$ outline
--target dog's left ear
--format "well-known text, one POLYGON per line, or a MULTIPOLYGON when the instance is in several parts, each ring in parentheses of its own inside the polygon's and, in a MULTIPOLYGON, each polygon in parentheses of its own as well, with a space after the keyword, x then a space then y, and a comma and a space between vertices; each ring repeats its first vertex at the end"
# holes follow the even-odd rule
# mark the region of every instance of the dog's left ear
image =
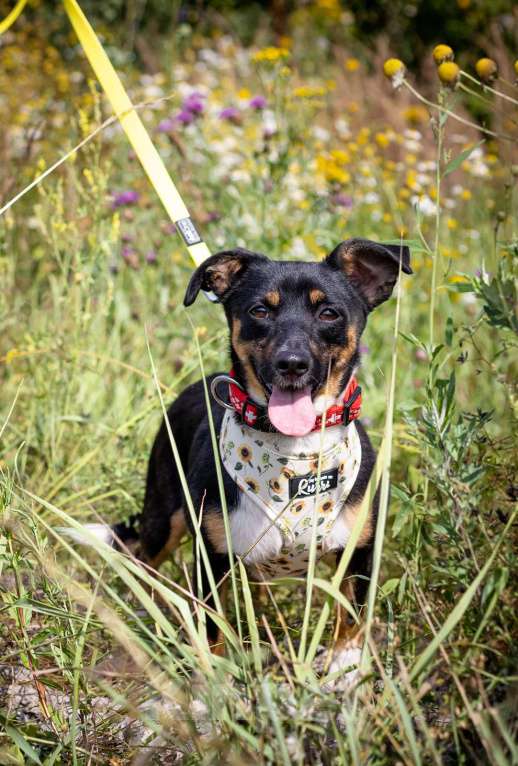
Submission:
POLYGON ((233 250, 223 251, 211 256, 202 263, 193 274, 188 285, 184 299, 184 304, 187 308, 193 303, 201 289, 207 292, 211 291, 219 298, 223 299, 228 292, 244 274, 249 265, 256 260, 267 261, 266 256, 241 248, 237 248, 233 250))
POLYGON ((355 238, 344 241, 339 245, 327 256, 326 261, 329 265, 342 271, 357 289, 369 308, 371 310, 390 297, 398 277, 401 261, 401 270, 408 275, 413 273, 410 267, 410 252, 408 246, 376 243, 366 239, 355 238))

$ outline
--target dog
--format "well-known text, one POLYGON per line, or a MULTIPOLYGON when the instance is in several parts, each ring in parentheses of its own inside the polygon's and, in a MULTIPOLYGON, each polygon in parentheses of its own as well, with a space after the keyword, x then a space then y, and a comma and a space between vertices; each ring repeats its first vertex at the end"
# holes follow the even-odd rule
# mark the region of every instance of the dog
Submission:
MULTIPOLYGON (((232 375, 217 374, 206 379, 213 393, 210 406, 218 441, 233 555, 239 555, 252 577, 260 581, 287 575, 306 576, 312 534, 316 534, 316 557, 330 556, 338 564, 359 512, 375 462, 375 451, 358 417, 361 392, 354 376, 360 362, 360 339, 371 311, 390 297, 401 271, 411 275, 409 248, 354 238, 340 243, 322 262, 277 261, 239 247, 212 255, 195 270, 186 290, 184 306, 191 306, 201 290, 213 293, 222 304, 229 327, 232 375)), ((176 444, 216 584, 225 579, 230 563, 203 381, 187 386, 168 410, 168 421, 176 444)), ((137 537, 142 560, 157 569, 188 531, 194 533, 165 421, 155 439, 150 456, 144 505, 138 524, 115 524, 111 534, 124 543, 137 537)), ((361 532, 341 589, 357 610, 364 603, 371 570, 372 549, 378 509, 377 495, 361 532)), ((356 665, 360 657, 360 631, 344 610, 340 610, 330 669, 332 673, 356 665)), ((200 592, 209 606, 215 606, 205 568, 196 564, 199 546, 194 542, 195 593, 200 592), (196 572, 201 572, 201 582, 196 581, 196 572)), ((208 620, 207 633, 214 652, 223 653, 223 643, 215 622, 208 620)))

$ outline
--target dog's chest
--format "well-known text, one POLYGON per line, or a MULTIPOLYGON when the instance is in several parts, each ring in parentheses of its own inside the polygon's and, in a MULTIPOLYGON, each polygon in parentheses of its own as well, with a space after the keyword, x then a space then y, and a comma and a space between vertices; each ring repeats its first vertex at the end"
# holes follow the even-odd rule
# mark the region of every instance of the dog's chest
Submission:
POLYGON ((355 425, 331 429, 322 436, 318 433, 296 439, 258 432, 238 424, 230 414, 221 426, 220 453, 225 468, 241 490, 239 503, 229 516, 233 551, 241 556, 254 575, 262 574, 269 577, 303 574, 307 571, 311 542, 315 535, 317 558, 344 546, 351 533, 345 519, 344 507, 357 476, 361 460, 361 445, 355 425))

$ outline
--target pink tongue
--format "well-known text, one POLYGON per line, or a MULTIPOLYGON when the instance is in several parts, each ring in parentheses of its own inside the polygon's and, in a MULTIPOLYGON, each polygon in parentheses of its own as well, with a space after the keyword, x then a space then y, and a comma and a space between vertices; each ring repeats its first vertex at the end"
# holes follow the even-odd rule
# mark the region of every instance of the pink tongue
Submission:
POLYGON ((311 387, 295 391, 286 391, 273 386, 268 405, 268 415, 271 422, 281 433, 290 436, 302 436, 308 434, 315 425, 316 414, 311 397, 311 387))

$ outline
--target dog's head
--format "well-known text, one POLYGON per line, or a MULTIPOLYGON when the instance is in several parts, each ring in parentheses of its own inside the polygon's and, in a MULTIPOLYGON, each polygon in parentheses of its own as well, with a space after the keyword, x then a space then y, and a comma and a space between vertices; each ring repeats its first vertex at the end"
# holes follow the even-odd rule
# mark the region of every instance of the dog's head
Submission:
POLYGON ((362 239, 351 239, 341 243, 323 262, 273 261, 263 255, 239 248, 214 254, 199 266, 192 276, 183 303, 190 307, 201 289, 214 292, 224 306, 230 330, 232 361, 237 380, 245 387, 251 398, 261 404, 267 404, 270 421, 280 432, 294 436, 304 435, 313 428, 318 411, 323 411, 344 389, 359 361, 359 340, 370 311, 391 296, 400 270, 411 275, 407 246, 385 245, 362 239))

